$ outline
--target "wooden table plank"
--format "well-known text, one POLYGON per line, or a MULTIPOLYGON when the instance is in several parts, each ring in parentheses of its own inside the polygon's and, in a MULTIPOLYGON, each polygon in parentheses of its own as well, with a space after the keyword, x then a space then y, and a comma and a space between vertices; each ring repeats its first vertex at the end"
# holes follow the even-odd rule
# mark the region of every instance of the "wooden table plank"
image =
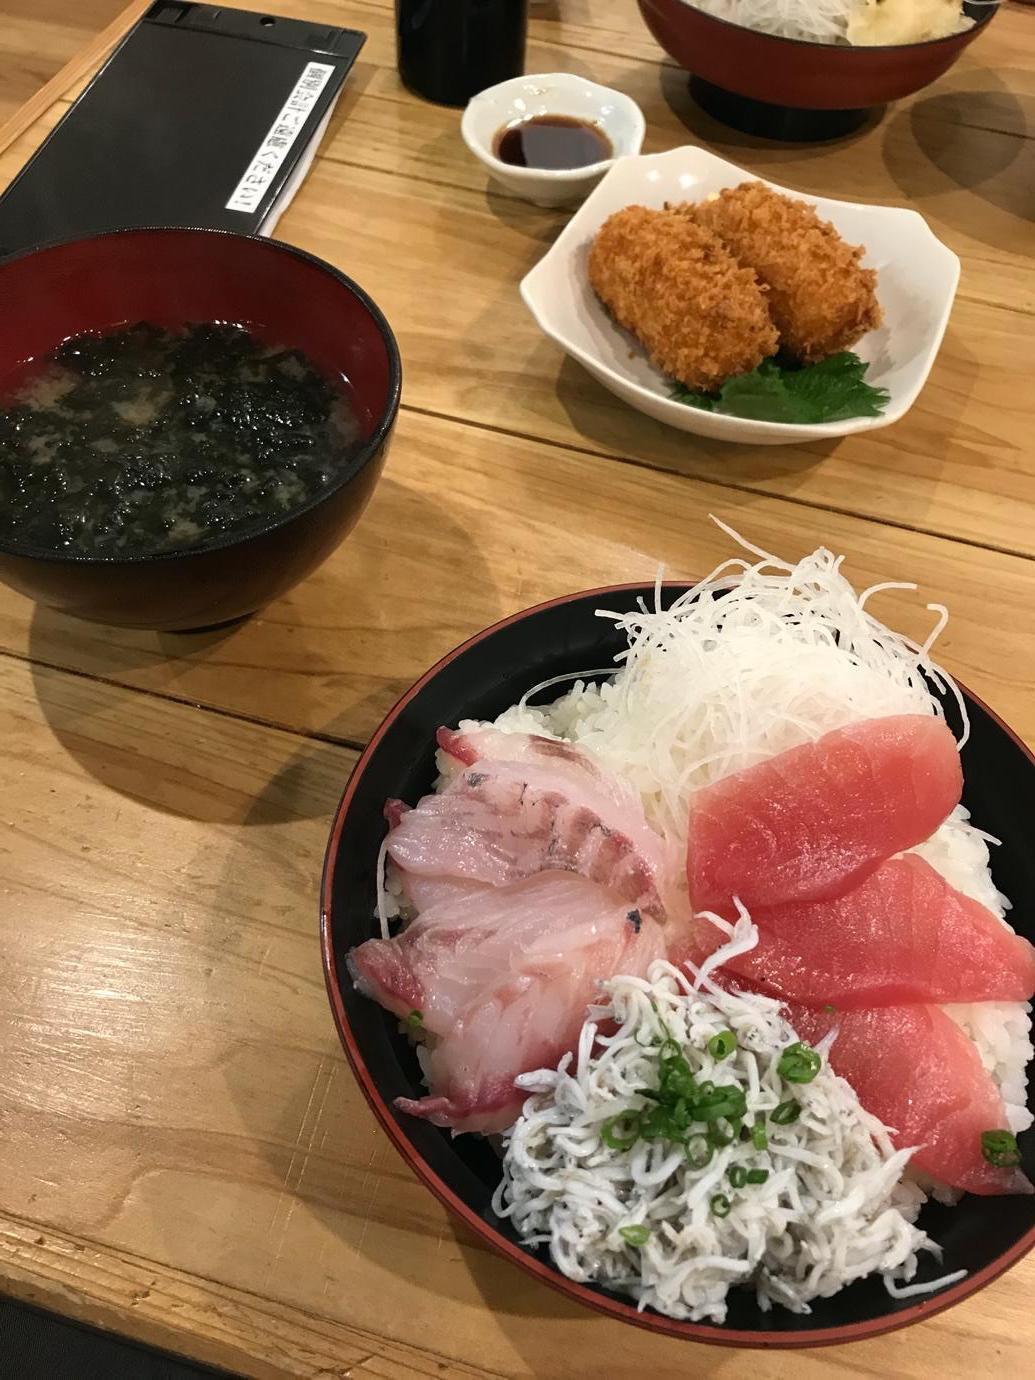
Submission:
POLYGON ((122 7, 124 0, 75 0, 74 6, 65 0, 4 0, 0 28, 0 124, 17 109, 97 32, 101 30, 122 7))
POLYGON ((922 581, 922 597, 888 596, 880 606, 887 618, 922 636, 930 623, 923 602, 943 599, 953 612, 942 650, 947 665, 1035 742, 1035 713, 1030 690, 1035 661, 1030 612, 1032 568, 1030 561, 771 499, 411 414, 402 417, 384 477, 363 520, 334 557, 307 582, 260 617, 225 634, 187 638, 98 627, 37 608, 11 593, 0 599, 0 646, 33 659, 356 744, 364 742, 396 697, 432 662, 483 625, 544 598, 613 581, 653 578, 660 561, 675 576, 701 575, 730 553, 730 542, 707 518, 714 511, 754 540, 794 556, 823 543, 848 555, 850 575, 864 584, 893 578, 922 581))
MULTIPOLYGON (((653 57, 629 67, 627 55, 599 52, 583 57, 548 37, 558 26, 533 20, 528 70, 551 70, 561 65, 622 89, 650 114, 645 150, 654 153, 687 142, 706 142, 724 156, 780 181, 785 164, 808 175, 797 182, 803 192, 918 207, 957 253, 984 264, 1013 267, 1015 278, 974 278, 994 303, 1035 310, 1027 273, 1030 244, 1027 196, 1035 131, 1026 118, 1026 108, 1035 108, 1035 76, 1008 66, 991 89, 987 64, 976 61, 982 47, 974 46, 936 86, 937 97, 922 93, 897 104, 883 121, 858 138, 807 149, 739 136, 704 116, 690 100, 683 74, 651 42, 653 57)), ((396 74, 391 6, 367 2, 352 19, 369 30, 368 42, 347 86, 319 155, 337 161, 484 192, 488 185, 486 172, 458 138, 459 111, 415 101, 402 87, 396 74)), ((0 162, 0 186, 12 178, 71 103, 63 99, 0 162)), ((1035 15, 1018 5, 1007 17, 1012 55, 1030 50, 1035 70, 1035 15)), ((340 23, 340 8, 334 0, 319 0, 305 12, 340 23)), ((278 0, 273 10, 295 11, 300 0, 278 0)), ((515 199, 493 188, 492 196, 515 199)), ((68 94, 77 95, 84 81, 68 94)))
POLYGON ((417 1380, 445 1376, 482 1377, 489 1372, 412 1346, 396 1343, 346 1323, 335 1322, 178 1269, 45 1226, 0 1214, 0 1266, 6 1295, 95 1327, 123 1332, 131 1328, 135 1340, 263 1380, 279 1380, 285 1376, 348 1377, 352 1380, 417 1380))
POLYGON ((930 381, 911 413, 893 428, 836 441, 781 447, 734 446, 702 440, 655 423, 615 399, 538 331, 517 295, 519 281, 545 251, 559 227, 558 213, 424 183, 413 184, 388 174, 343 167, 324 160, 314 169, 309 184, 282 220, 279 233, 344 267, 369 289, 398 328, 404 363, 404 401, 407 406, 661 467, 758 492, 778 493, 805 502, 1029 554, 1035 551, 1035 457, 1028 443, 1035 417, 1035 396, 1028 385, 1035 344, 1035 317, 975 302, 959 301, 930 381), (385 241, 406 244, 406 253, 385 258, 385 241))
MULTIPOLYGON (((457 112, 417 103, 397 83, 388 8, 370 0, 355 11, 372 35, 316 167, 277 231, 281 237, 315 251, 357 277, 382 305, 398 331, 406 368, 405 405, 739 487, 1026 554, 1035 551, 1035 453, 1027 442, 1035 422, 1035 397, 1027 383, 1035 347, 1035 289, 1030 271, 1029 189, 1035 179, 1035 140, 959 123, 969 107, 990 122, 998 111, 1014 111, 1006 123, 1023 130, 1028 68, 1006 68, 997 88, 978 59, 990 32, 926 100, 945 118, 921 119, 919 96, 856 141, 805 151, 729 139, 714 146, 751 169, 813 192, 916 205, 965 260, 960 298, 929 384, 909 416, 891 429, 831 443, 776 448, 731 446, 686 436, 647 419, 619 402, 540 334, 517 297, 517 284, 561 229, 567 213, 542 210, 487 189, 484 173, 461 145, 457 112), (406 245, 406 254, 384 255, 385 243, 406 245)), ((632 92, 649 112, 651 149, 670 147, 690 139, 683 120, 695 121, 683 81, 674 69, 578 50, 576 66, 632 92)), ((1020 7, 995 21, 1023 53, 1035 40, 1035 15, 1020 7)), ((32 146, 27 135, 0 162, 0 180, 11 177, 32 146)), ((553 68, 567 61, 563 51, 533 49, 532 60, 553 68)), ((617 19, 613 4, 601 32, 617 19)), ((277 0, 290 12, 301 0, 277 0)))
POLYGON ((340 1054, 324 995, 315 935, 317 877, 328 817, 352 756, 345 750, 0 657, 0 796, 5 802, 0 1019, 0 1277, 14 1294, 260 1376, 596 1375, 678 1377, 701 1369, 731 1378, 757 1375, 819 1380, 837 1366, 874 1377, 971 1374, 994 1357, 997 1370, 1025 1373, 1032 1259, 977 1298, 908 1334, 830 1351, 767 1358, 716 1352, 640 1332, 578 1308, 487 1251, 451 1221, 399 1160, 366 1108, 340 1054), (181 765, 186 743, 197 769, 181 765))

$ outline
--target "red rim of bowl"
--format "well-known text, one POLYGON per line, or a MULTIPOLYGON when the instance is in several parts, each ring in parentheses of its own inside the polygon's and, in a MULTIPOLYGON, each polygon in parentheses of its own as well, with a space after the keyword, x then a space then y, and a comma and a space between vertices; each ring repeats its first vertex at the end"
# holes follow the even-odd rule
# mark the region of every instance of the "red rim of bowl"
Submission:
MULTIPOLYGON (((452 661, 494 633, 547 609, 588 597, 603 597, 635 589, 647 591, 655 586, 636 581, 585 590, 548 600, 505 617, 464 641, 427 670, 393 706, 366 746, 353 769, 336 812, 325 856, 321 888, 321 944, 325 981, 338 1034, 355 1077, 379 1123, 410 1168, 441 1203, 498 1252, 527 1273, 566 1296, 601 1313, 652 1331, 694 1342, 731 1347, 798 1349, 835 1345, 888 1333, 939 1314, 993 1282, 1035 1246, 1035 1226, 992 1263, 932 1297, 881 1318, 803 1333, 748 1331, 674 1320, 656 1312, 640 1312, 636 1307, 572 1281, 495 1230, 452 1191, 421 1157, 383 1099, 355 1041, 341 997, 333 946, 331 903, 334 868, 344 822, 367 763, 405 706, 452 661)), ((1034 767, 1035 755, 1018 736, 983 700, 961 685, 968 698, 1007 734, 1034 767)), ((663 588, 688 588, 690 580, 662 581, 663 588)))
POLYGON ((839 52, 848 51, 885 53, 952 43, 969 34, 989 21, 1001 5, 1002 0, 989 0, 981 5, 984 13, 979 16, 967 15, 974 21, 970 29, 936 38, 896 44, 862 45, 827 43, 769 33, 709 13, 691 0, 676 0, 679 4, 717 25, 743 32, 749 32, 776 42, 811 48, 834 49, 839 52))

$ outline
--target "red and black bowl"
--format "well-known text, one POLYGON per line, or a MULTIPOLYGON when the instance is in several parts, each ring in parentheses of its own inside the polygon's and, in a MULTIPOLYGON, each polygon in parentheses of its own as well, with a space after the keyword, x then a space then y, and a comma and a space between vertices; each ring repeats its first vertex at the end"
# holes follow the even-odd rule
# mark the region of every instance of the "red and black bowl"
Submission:
POLYGON ((15 540, 0 539, 0 580, 39 602, 88 620, 126 626, 178 631, 219 625, 251 614, 287 592, 330 555, 357 522, 378 480, 398 410, 401 382, 400 355, 390 325, 372 299, 343 273, 316 257, 277 241, 215 230, 160 228, 122 230, 34 250, 0 262, 0 380, 15 378, 29 361, 45 356, 68 337, 144 321, 171 330, 202 321, 241 324, 266 344, 301 350, 327 377, 346 379, 361 424, 361 444, 343 450, 337 477, 311 501, 250 527, 242 526, 180 550, 149 554, 90 555, 71 550, 34 549, 15 540))
MULTIPOLYGON (((492 1211, 491 1198, 500 1178, 499 1159, 487 1141, 473 1135, 456 1136, 395 1110, 395 1098, 423 1095, 416 1059, 396 1020, 353 988, 345 961, 351 948, 376 933, 375 864, 386 827, 382 811, 389 796, 414 802, 433 787, 436 728, 467 718, 491 719, 544 679, 609 664, 625 643, 610 622, 593 616, 598 607, 627 612, 653 597, 654 586, 625 585, 561 598, 510 617, 472 638, 429 670, 395 706, 374 735, 351 776, 333 823, 323 871, 321 929, 325 976, 334 1020, 358 1083, 387 1134, 418 1177, 468 1227, 517 1266, 583 1304, 641 1327, 694 1341, 737 1346, 794 1347, 841 1343, 905 1326, 948 1308, 996 1278, 1035 1244, 1035 1198, 964 1198, 955 1209, 928 1204, 919 1221, 944 1247, 944 1261, 924 1263, 918 1279, 932 1279, 963 1268, 966 1279, 927 1298, 892 1300, 879 1278, 858 1282, 800 1316, 779 1309, 763 1314, 749 1290, 731 1292, 728 1322, 723 1326, 679 1322, 636 1307, 615 1293, 570 1281, 556 1269, 545 1251, 526 1248, 492 1211)), ((1035 815, 1035 757, 989 709, 968 693, 971 736, 963 751, 965 802, 981 826, 1003 840, 992 861, 997 885, 1014 900, 1017 929, 1035 940, 1035 856, 1030 847, 1030 822, 1035 815)), ((1020 1136, 1026 1172, 1035 1178, 1035 1133, 1020 1136)), ((667 584, 664 599, 672 601, 686 585, 667 584)), ((946 702, 948 722, 958 728, 956 704, 946 702)))
POLYGON ((976 22, 965 32, 918 43, 877 46, 844 46, 777 37, 714 17, 685 0, 638 0, 641 14, 659 45, 691 75, 691 91, 697 103, 717 120, 749 134, 783 140, 815 141, 840 137, 862 126, 873 109, 917 92, 937 79, 954 64, 962 51, 982 33, 998 8, 992 3, 966 1, 962 9, 976 22))

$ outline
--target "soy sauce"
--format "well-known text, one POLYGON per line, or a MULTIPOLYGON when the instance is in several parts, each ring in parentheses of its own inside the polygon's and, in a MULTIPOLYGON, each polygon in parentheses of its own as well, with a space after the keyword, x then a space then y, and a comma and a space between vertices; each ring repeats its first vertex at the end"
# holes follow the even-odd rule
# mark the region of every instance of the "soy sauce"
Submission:
POLYGON ((571 116, 544 114, 498 130, 494 143, 494 154, 503 162, 511 165, 549 170, 565 170, 588 166, 613 157, 613 149, 608 136, 596 125, 571 116))

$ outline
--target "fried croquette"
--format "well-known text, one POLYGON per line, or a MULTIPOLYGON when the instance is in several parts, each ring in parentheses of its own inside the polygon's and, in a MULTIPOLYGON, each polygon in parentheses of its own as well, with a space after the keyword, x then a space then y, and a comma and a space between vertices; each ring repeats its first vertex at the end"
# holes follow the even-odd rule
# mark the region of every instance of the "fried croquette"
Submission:
POLYGON ((715 391, 732 376, 750 371, 777 350, 778 336, 766 305, 766 293, 752 270, 741 267, 718 239, 687 216, 632 205, 613 214, 598 230, 589 254, 589 279, 596 293, 618 323, 637 337, 658 369, 692 390, 715 391))
POLYGON ((779 331, 781 348, 803 363, 812 363, 849 348, 881 322, 882 314, 876 295, 877 272, 859 267, 864 248, 847 245, 830 223, 822 221, 809 204, 780 195, 757 181, 722 191, 716 199, 679 208, 688 218, 719 237, 742 267, 753 269, 769 290, 768 308, 779 331))

